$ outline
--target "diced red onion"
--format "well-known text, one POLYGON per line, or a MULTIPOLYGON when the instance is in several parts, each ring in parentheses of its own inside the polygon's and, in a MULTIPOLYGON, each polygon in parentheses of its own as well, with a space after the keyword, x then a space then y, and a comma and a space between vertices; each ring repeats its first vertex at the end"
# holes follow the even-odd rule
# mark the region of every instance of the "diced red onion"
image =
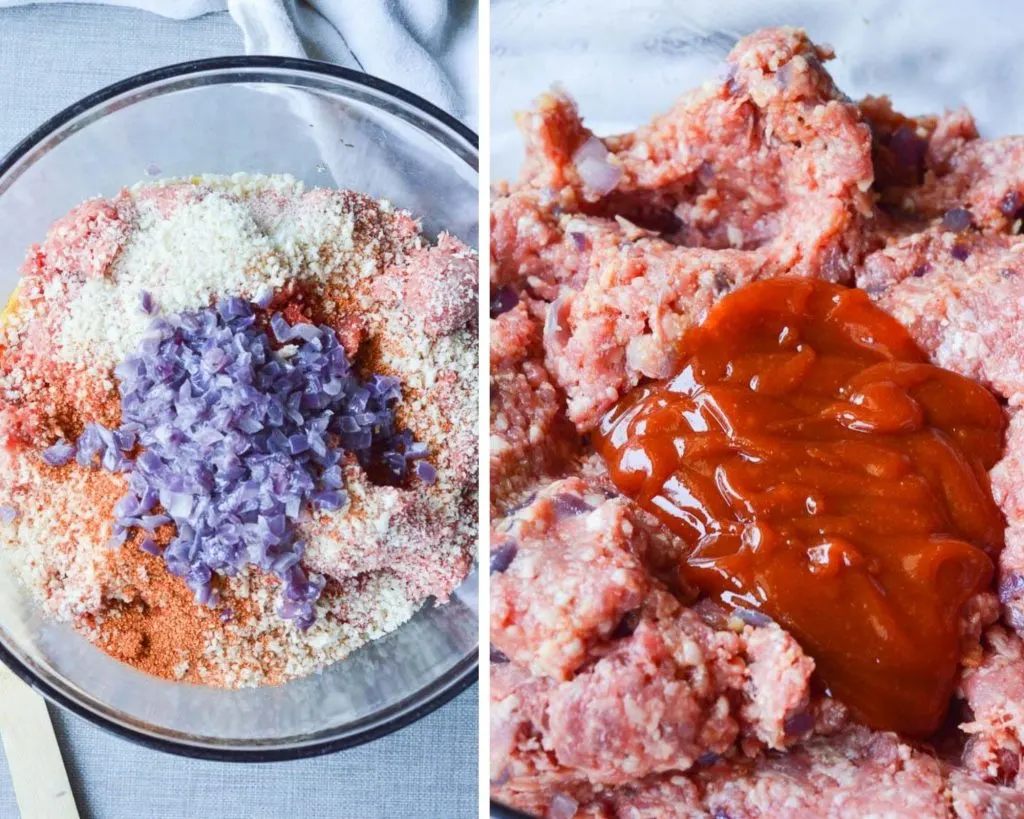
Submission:
POLYGON ((787 736, 792 737, 800 736, 809 732, 814 728, 815 721, 813 714, 807 711, 801 711, 785 719, 784 724, 784 729, 787 736))
POLYGON ((156 556, 162 556, 162 551, 160 548, 152 538, 144 538, 140 544, 140 549, 149 554, 156 556))
POLYGON ((965 244, 958 242, 953 245, 953 246, 950 252, 951 256, 959 261, 964 261, 970 256, 970 248, 965 244))
POLYGON ((51 466, 56 467, 64 466, 68 463, 76 456, 77 449, 74 444, 61 440, 41 452, 41 456, 44 462, 51 466))
POLYGON ((947 210, 944 214, 942 221, 943 227, 948 230, 959 233, 968 230, 971 226, 973 222, 970 211, 962 207, 958 207, 947 210))
POLYGON ((9 525, 17 519, 19 512, 14 506, 6 505, 0 505, 0 522, 4 525, 9 525))
POLYGON ((513 289, 507 286, 502 286, 492 291, 490 299, 490 317, 493 319, 513 309, 519 303, 519 296, 513 289))
POLYGON ((567 794, 563 793, 557 793, 552 799, 549 806, 547 815, 552 819, 573 819, 577 814, 579 807, 579 802, 575 799, 567 794))
POLYGON ((595 137, 591 137, 573 154, 573 161, 583 184, 602 197, 616 188, 622 176, 622 169, 609 162, 609 152, 603 142, 595 137))
POLYGON ((556 514, 559 518, 563 518, 576 516, 592 510, 594 508, 578 495, 570 493, 558 493, 554 499, 554 505, 556 514))
POLYGON ((1013 190, 1009 190, 1003 197, 1000 202, 999 209, 1005 216, 1013 218, 1019 218, 1022 205, 1022 195, 1017 191, 1013 190))
POLYGON ((490 560, 490 574, 503 573, 507 570, 517 555, 518 547, 515 540, 509 539, 499 545, 491 551, 490 560))
POLYGON ((320 575, 307 576, 300 563, 306 547, 295 538, 294 525, 307 506, 334 511, 349 502, 340 465, 342 453, 333 441, 352 451, 364 468, 383 464, 396 482, 405 479, 414 463, 417 476, 427 484, 436 480, 436 470, 424 461, 426 447, 395 427, 395 406, 401 399, 401 383, 391 376, 372 376, 363 383, 355 374, 334 332, 311 324, 290 325, 280 314, 271 315, 270 326, 278 342, 294 342, 297 348, 288 358, 279 355, 267 334, 256 327, 254 309, 242 299, 226 299, 208 310, 154 318, 137 353, 116 368, 122 394, 122 426, 116 431, 89 423, 71 455, 84 465, 128 472, 129 494, 116 504, 113 546, 124 542, 129 528, 140 528, 151 534, 159 526, 174 522, 177 536, 162 551, 149 536, 141 541, 144 551, 162 556, 170 572, 184 578, 200 602, 214 605, 213 573, 234 575, 250 562, 282 579, 282 613, 304 629, 313 622, 315 604, 326 582, 320 575), (140 449, 134 460, 125 455, 140 449))
POLYGON ((425 484, 432 485, 436 482, 437 477, 437 473, 434 466, 425 461, 418 461, 415 468, 416 474, 425 484))
POLYGON ((733 613, 741 620, 750 625, 757 627, 762 627, 770 625, 774 622, 771 617, 760 611, 743 607, 735 607, 733 613))
POLYGON ((913 169, 919 175, 923 173, 927 148, 927 141, 916 134, 915 129, 905 125, 896 129, 891 136, 888 146, 893 153, 898 164, 903 167, 913 169))
POLYGON ((543 333, 545 342, 549 342, 559 349, 565 347, 570 337, 570 330, 568 321, 571 304, 567 296, 561 294, 548 306, 543 333))

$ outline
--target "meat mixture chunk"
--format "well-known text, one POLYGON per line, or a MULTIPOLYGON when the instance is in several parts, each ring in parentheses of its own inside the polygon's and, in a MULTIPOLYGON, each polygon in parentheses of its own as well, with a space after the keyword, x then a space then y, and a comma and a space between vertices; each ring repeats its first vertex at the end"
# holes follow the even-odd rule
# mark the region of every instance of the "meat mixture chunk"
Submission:
POLYGON ((1012 414, 1007 432, 1005 457, 990 472, 993 495, 1007 519, 1008 527, 1005 533, 1005 545, 999 557, 998 576, 998 592, 1006 623, 1019 633, 1024 633, 1024 413, 1017 411, 1012 414))
POLYGON ((584 127, 573 102, 563 94, 546 95, 521 121, 529 158, 519 187, 500 187, 491 215, 496 284, 513 285, 549 303, 544 339, 548 368, 568 395, 568 417, 583 431, 592 428, 602 412, 642 377, 663 377, 674 366, 674 344, 718 296, 754 278, 792 273, 848 281, 865 250, 859 240, 862 224, 871 214, 871 134, 857 107, 838 94, 822 64, 831 53, 810 43, 800 31, 775 30, 743 39, 729 56, 730 75, 716 85, 688 94, 669 112, 635 133, 599 140, 584 127))
POLYGON ((531 675, 499 654, 492 681, 492 771, 499 777, 496 784, 511 804, 533 804, 562 792, 625 784, 659 772, 685 771, 728 753, 755 754, 763 747, 783 749, 809 733, 815 721, 810 712, 810 677, 814 666, 790 636, 776 626, 717 631, 663 590, 652 590, 635 624, 627 622, 602 643, 593 647, 590 661, 565 681, 531 675))
POLYGON ((1024 401, 1024 362, 1019 353, 1024 347, 1024 237, 933 229, 901 239, 867 258, 856 282, 870 293, 875 301, 908 328, 918 344, 929 354, 934 363, 981 382, 1017 407, 1024 401))
POLYGON ((1024 783, 1024 776, 1021 772, 1022 748, 1024 741, 1024 648, 1019 637, 996 625, 986 635, 986 653, 979 667, 965 671, 961 684, 962 695, 973 712, 973 720, 961 726, 969 737, 964 756, 965 766, 984 780, 997 784, 1012 784, 1019 789, 1024 783))
POLYGON ((534 501, 514 515, 506 532, 496 532, 492 538, 491 644, 514 661, 537 674, 565 680, 586 660, 592 645, 609 638, 626 615, 642 606, 651 583, 640 561, 647 547, 643 530, 636 525, 624 500, 593 492, 578 477, 550 484, 534 501))
POLYGON ((552 382, 542 362, 540 324, 532 314, 527 301, 522 301, 491 320, 490 474, 492 489, 492 508, 503 511, 520 495, 523 489, 543 475, 556 476, 578 447, 578 438, 564 416, 564 399, 552 382))

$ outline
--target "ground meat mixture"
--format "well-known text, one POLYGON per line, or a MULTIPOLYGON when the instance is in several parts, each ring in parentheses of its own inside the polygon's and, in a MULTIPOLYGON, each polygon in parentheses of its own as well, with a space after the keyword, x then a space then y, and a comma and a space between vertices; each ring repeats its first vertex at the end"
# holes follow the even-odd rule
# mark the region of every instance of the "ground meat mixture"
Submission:
POLYGON ((857 104, 872 133, 872 156, 874 168, 874 191, 879 197, 878 203, 885 208, 905 211, 905 195, 916 193, 928 174, 941 174, 948 170, 949 159, 968 142, 978 138, 978 133, 970 113, 963 108, 936 115, 909 117, 894 110, 889 98, 868 96, 857 104))
POLYGON ((872 176, 870 131, 855 107, 838 94, 821 62, 830 55, 798 32, 775 32, 746 39, 729 57, 729 77, 683 98, 672 111, 637 132, 600 141, 584 129, 571 99, 549 94, 522 121, 529 157, 517 189, 500 188, 491 219, 495 284, 521 289, 553 303, 548 312, 544 340, 548 367, 569 397, 568 415, 582 431, 592 427, 601 413, 641 377, 662 377, 673 369, 673 345, 719 295, 758 277, 786 274, 813 275, 847 282, 862 254, 862 223, 873 214, 868 192, 872 176))
POLYGON ((972 721, 961 726, 969 737, 964 756, 965 766, 986 781, 1014 786, 1019 789, 1024 782, 1021 768, 1024 738, 1024 648, 1019 637, 996 625, 985 636, 985 652, 979 667, 965 670, 961 683, 961 692, 973 714, 972 721))
POLYGON ((835 87, 824 66, 831 53, 795 30, 764 30, 739 41, 721 77, 686 95, 668 112, 630 134, 600 138, 587 129, 573 100, 561 91, 545 95, 519 120, 528 148, 520 180, 495 186, 492 208, 492 455, 491 770, 493 798, 533 815, 550 817, 767 819, 777 817, 1024 817, 1024 648, 1024 428, 1023 325, 1024 246, 1019 236, 1024 203, 1019 138, 985 141, 964 109, 935 116, 905 117, 880 96, 852 103, 835 87), (1004 457, 990 473, 991 490, 1008 523, 994 585, 969 599, 960 616, 961 659, 956 696, 946 725, 936 736, 914 741, 861 725, 818 684, 813 662, 792 636, 757 612, 704 600, 672 573, 686 547, 615 490, 588 440, 606 412, 636 384, 675 373, 678 340, 724 295, 755 280, 786 275, 810 276, 859 287, 903 324, 935 364, 981 382, 1005 404, 1010 420, 1004 457))
POLYGON ((537 674, 567 680, 588 657, 590 646, 609 637, 628 614, 639 610, 649 591, 650 580, 640 561, 646 549, 645 533, 632 519, 630 509, 622 499, 608 500, 602 494, 591 491, 579 477, 552 483, 528 505, 511 517, 504 531, 492 533, 491 567, 497 578, 492 585, 491 644, 514 661, 537 674), (546 589, 546 598, 540 602, 533 590, 538 587, 546 589))
POLYGON ((490 469, 492 488, 492 505, 495 510, 503 510, 541 475, 557 476, 579 450, 579 436, 565 417, 564 397, 552 382, 542 363, 541 323, 533 314, 544 309, 543 303, 532 303, 525 299, 492 319, 490 357, 490 469))
POLYGON ((897 240, 867 257, 857 276, 857 285, 867 290, 876 302, 900 321, 937 364, 985 384, 1015 407, 1024 402, 1024 364, 1018 354, 1024 342, 1024 237, 976 232, 969 228, 958 231, 939 225, 897 240))
POLYGON ((43 243, 31 249, 0 329, 0 558, 51 616, 70 624, 107 653, 143 671, 167 679, 230 687, 275 684, 316 671, 400 626, 431 598, 443 603, 467 576, 474 558, 477 527, 477 256, 447 233, 430 244, 411 215, 352 191, 309 189, 290 177, 237 175, 161 181, 86 202, 54 225, 43 243), (173 387, 147 386, 146 401, 176 400, 160 427, 128 415, 129 399, 146 367, 158 378, 176 378, 173 387), (275 395, 284 381, 240 383, 230 372, 280 374, 290 367, 309 367, 303 389, 275 395), (189 339, 200 348, 193 371, 174 375, 175 360, 160 351, 189 339), (193 454, 216 446, 239 430, 254 437, 204 463, 193 454), (351 390, 340 427, 314 413, 351 390), (217 539, 196 537, 191 522, 215 520, 217 539), (178 466, 157 453, 158 446, 184 446, 178 466), (264 458, 247 459, 254 447, 267 447, 264 458))
POLYGON ((1020 634, 1024 634, 1024 413, 1017 411, 1011 414, 1007 435, 1005 456, 993 469, 990 474, 993 494, 1003 511, 1008 525, 1005 535, 1005 545, 999 559, 999 577, 998 592, 1006 623, 1020 634))

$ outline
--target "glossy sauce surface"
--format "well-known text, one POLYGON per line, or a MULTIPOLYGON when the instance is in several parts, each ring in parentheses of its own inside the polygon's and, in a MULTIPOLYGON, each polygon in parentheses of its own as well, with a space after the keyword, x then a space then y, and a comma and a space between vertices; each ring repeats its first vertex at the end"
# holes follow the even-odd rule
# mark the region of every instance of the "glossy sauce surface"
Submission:
POLYGON ((948 708, 959 657, 959 620, 964 602, 991 582, 994 559, 1002 546, 1003 519, 990 494, 986 472, 1001 456, 1006 421, 1000 405, 983 386, 931 365, 900 324, 873 305, 863 292, 819 281, 785 278, 754 283, 723 298, 682 342, 682 369, 668 381, 643 385, 622 400, 605 419, 595 442, 617 486, 686 540, 690 550, 681 569, 683 576, 726 604, 764 612, 790 631, 813 658, 823 684, 871 726, 923 737, 937 729, 948 708))

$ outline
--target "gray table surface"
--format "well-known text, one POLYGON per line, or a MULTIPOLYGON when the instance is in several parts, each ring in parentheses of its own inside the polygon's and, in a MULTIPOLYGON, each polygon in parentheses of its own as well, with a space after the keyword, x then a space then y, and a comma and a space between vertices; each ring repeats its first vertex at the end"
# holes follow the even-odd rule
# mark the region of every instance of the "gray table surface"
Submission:
MULTIPOLYGON (((103 732, 79 718, 50 707, 82 819, 207 819, 317 819, 321 817, 360 819, 454 819, 477 816, 477 690, 476 685, 444 707, 410 727, 368 745, 323 758, 286 763, 247 765, 181 759, 145 749, 103 732)), ((141 12, 105 7, 50 6, 0 10, 0 155, 48 117, 88 93, 135 73, 183 60, 241 53, 241 34, 226 14, 215 14, 194 21, 174 22, 141 12)), ((0 819, 14 819, 18 812, 5 761, 0 767, 0 819)))

